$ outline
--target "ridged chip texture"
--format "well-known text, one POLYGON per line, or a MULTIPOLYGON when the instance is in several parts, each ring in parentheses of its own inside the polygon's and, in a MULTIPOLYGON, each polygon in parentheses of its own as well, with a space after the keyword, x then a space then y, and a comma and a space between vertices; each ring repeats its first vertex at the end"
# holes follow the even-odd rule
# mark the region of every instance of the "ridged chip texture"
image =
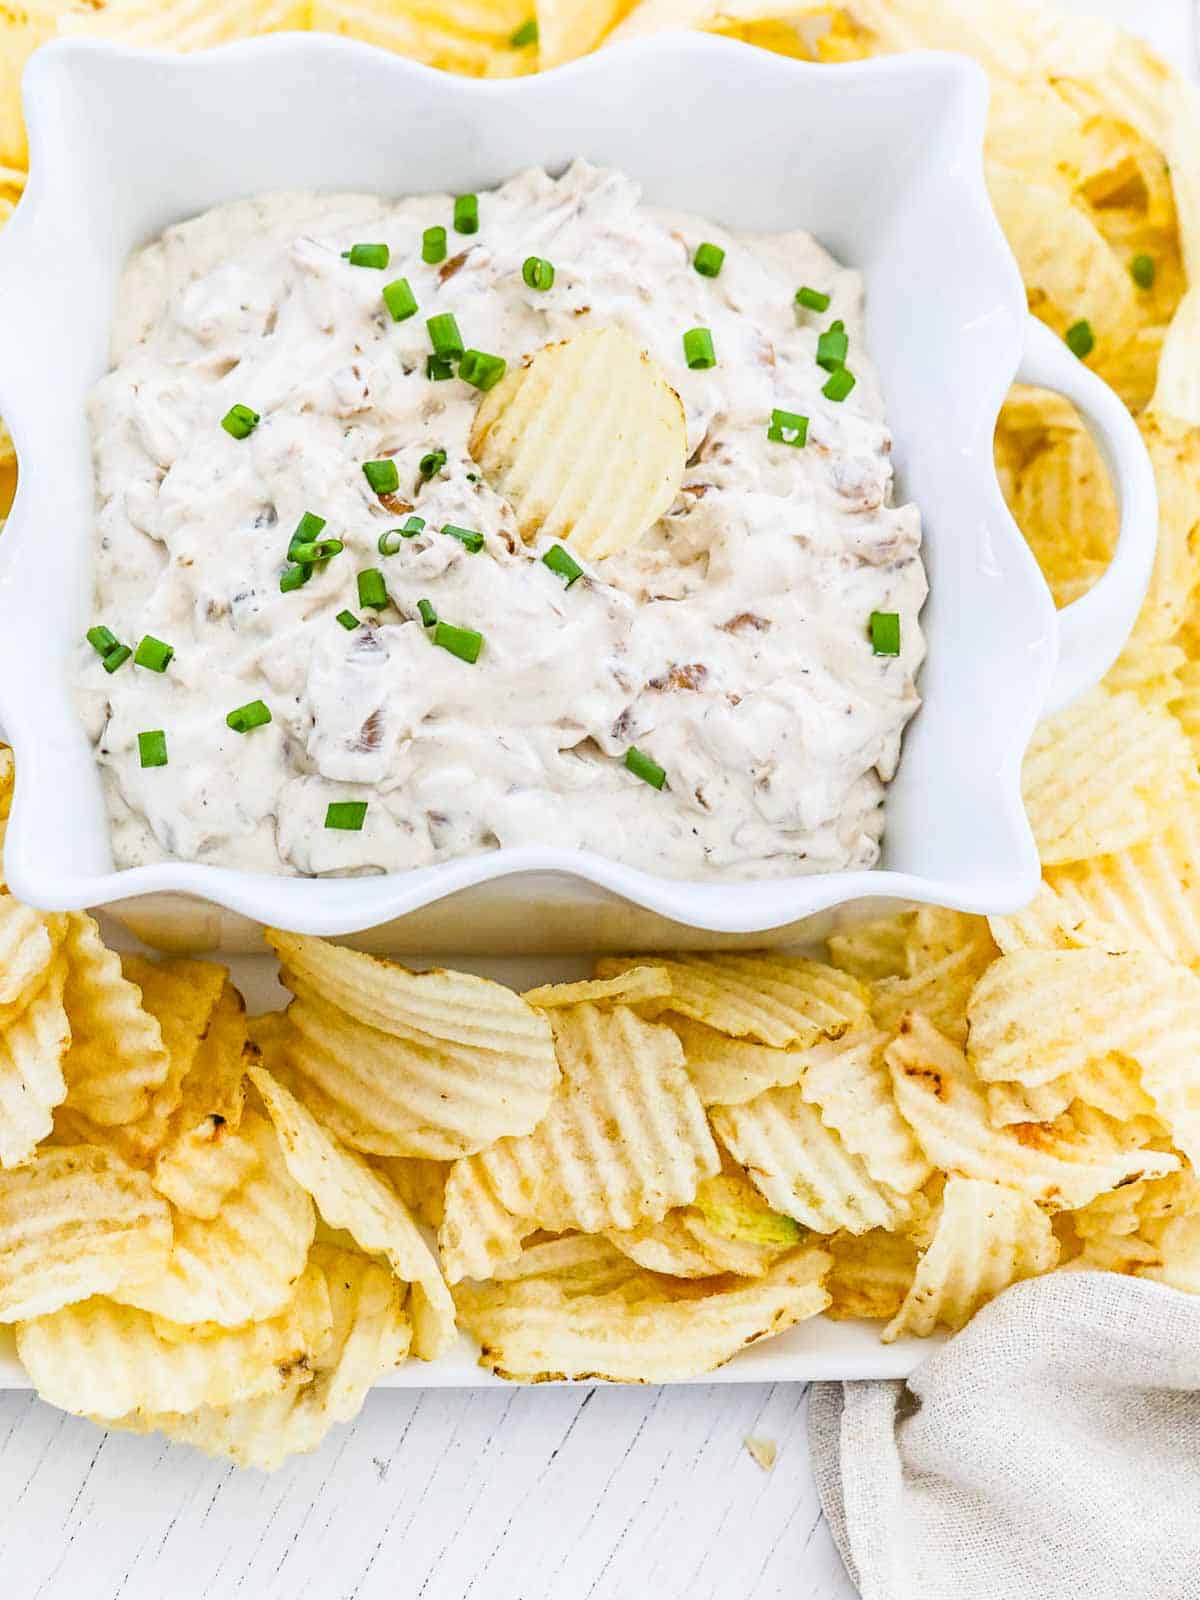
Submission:
POLYGON ((1129 947, 1129 936, 1081 909, 1075 896, 1069 899, 1043 880, 1030 904, 1018 912, 1007 916, 993 916, 988 919, 993 937, 1002 954, 1011 954, 1024 949, 1071 949, 1094 948, 1120 954, 1129 947))
POLYGON ((915 1275, 918 1256, 917 1247, 907 1235, 877 1229, 860 1235, 840 1234, 825 1244, 833 1259, 833 1267, 824 1283, 832 1299, 825 1315, 836 1320, 859 1318, 889 1320, 896 1316, 904 1302, 915 1275))
MULTIPOLYGON (((778 1048, 814 1044, 822 1036, 837 1037, 867 1017, 868 995, 860 981, 832 967, 800 957, 762 953, 758 954, 681 955, 657 964, 667 968, 673 989, 667 1008, 737 1038, 749 1038, 778 1048)), ((601 957, 594 966, 598 977, 612 977, 636 964, 633 958, 601 957)))
POLYGON ((288 1301, 305 1264, 316 1224, 311 1199, 289 1174, 275 1131, 264 1117, 248 1111, 233 1138, 253 1147, 259 1159, 243 1182, 226 1195, 216 1216, 208 1220, 175 1210, 173 1247, 166 1269, 134 1284, 123 1284, 113 1298, 180 1323, 210 1322, 231 1326, 276 1315, 288 1301))
POLYGON ((395 1190, 358 1155, 341 1144, 316 1121, 301 1103, 262 1068, 251 1068, 250 1075, 275 1126, 289 1172, 313 1200, 328 1225, 346 1230, 365 1253, 385 1256, 399 1279, 410 1285, 409 1314, 412 1325, 414 1355, 432 1361, 447 1351, 455 1337, 455 1308, 439 1266, 415 1220, 395 1190))
POLYGON ((875 985, 871 1002, 872 1015, 882 1028, 893 1031, 906 1011, 919 1011, 946 1035, 961 1044, 967 1038, 967 1004, 973 989, 998 952, 984 919, 963 919, 974 924, 962 944, 931 950, 929 960, 910 959, 909 975, 882 979, 875 985))
POLYGON ((315 1451, 334 1425, 356 1417, 372 1385, 405 1362, 411 1333, 403 1308, 403 1287, 389 1269, 358 1253, 319 1243, 312 1248, 311 1262, 324 1276, 332 1313, 332 1334, 308 1365, 311 1382, 283 1384, 279 1391, 229 1405, 206 1404, 190 1412, 131 1413, 110 1424, 141 1433, 160 1431, 169 1438, 243 1466, 273 1472, 291 1455, 315 1451))
POLYGON ((204 1404, 220 1405, 296 1388, 311 1381, 313 1368, 332 1331, 330 1297, 323 1274, 315 1268, 303 1272, 289 1301, 274 1317, 229 1329, 197 1329, 167 1325, 145 1312, 98 1297, 17 1325, 17 1352, 41 1397, 66 1411, 117 1420, 131 1412, 191 1411, 204 1404))
POLYGON ((1115 1053, 1094 1058, 1083 1070, 1066 1074, 1034 1088, 1018 1083, 992 1083, 987 1086, 988 1110, 994 1125, 1003 1126, 1014 1123, 1051 1121, 1078 1101, 1096 1108, 1117 1120, 1128 1122, 1135 1118, 1154 1116, 1155 1103, 1142 1087, 1138 1065, 1128 1057, 1115 1053))
POLYGON ((544 985, 525 992, 522 997, 527 1003, 542 1010, 581 1003, 601 1003, 606 1001, 631 1005, 667 997, 671 992, 671 981, 667 968, 657 965, 632 967, 614 977, 544 985))
POLYGON ((869 984, 886 977, 907 975, 907 938, 913 919, 913 913, 903 913, 858 924, 832 936, 826 941, 831 965, 869 984))
POLYGON ((101 1127, 131 1122, 147 1113, 152 1094, 166 1083, 171 1062, 159 1021, 143 1004, 142 990, 133 978, 124 974, 120 957, 104 945, 97 923, 85 913, 70 914, 66 939, 67 973, 65 1000, 72 1026, 72 1043, 63 1066, 68 1085, 67 1105, 101 1127))
POLYGON ((932 1168, 913 1133, 897 1109, 890 1074, 883 1056, 890 1035, 868 1028, 811 1048, 800 1089, 802 1099, 818 1109, 822 1122, 836 1133, 846 1150, 862 1159, 873 1181, 905 1196, 920 1188, 932 1174, 932 1168))
POLYGON ((792 1218, 770 1209, 742 1171, 731 1161, 724 1171, 702 1181, 692 1204, 670 1211, 660 1222, 644 1223, 632 1230, 608 1232, 607 1238, 634 1261, 649 1270, 682 1277, 709 1277, 725 1273, 754 1278, 763 1276, 779 1257, 805 1240, 805 1232, 792 1218))
POLYGON ((770 1091, 740 1106, 711 1108, 713 1131, 772 1207, 816 1232, 826 1234, 842 1230, 858 1234, 877 1227, 898 1228, 907 1221, 911 1211, 904 1198, 872 1178, 864 1161, 848 1150, 836 1132, 825 1126, 818 1111, 806 1102, 799 1086, 770 1091))
POLYGON ((116 1289, 125 1278, 145 1276, 165 1267, 171 1249, 172 1227, 167 1203, 153 1191, 147 1174, 129 1167, 113 1153, 86 1146, 45 1148, 26 1166, 0 1174, 0 1322, 10 1322, 58 1311, 62 1306, 116 1289))
POLYGON ((749 1344, 781 1332, 825 1308, 829 1297, 820 1284, 831 1260, 823 1251, 803 1248, 783 1256, 760 1281, 731 1278, 684 1280, 635 1270, 632 1276, 614 1273, 616 1286, 605 1289, 602 1272, 595 1287, 571 1274, 514 1277, 508 1281, 461 1286, 456 1295, 462 1322, 481 1343, 480 1363, 505 1378, 529 1382, 574 1378, 646 1383, 679 1381, 721 1366, 749 1344))
POLYGON ((977 1310, 1011 1284, 1051 1270, 1058 1262, 1059 1247, 1047 1215, 1026 1195, 995 1183, 951 1176, 947 1181, 930 1243, 921 1256, 909 1292, 881 1337, 888 1343, 907 1333, 926 1337, 940 1324, 957 1331, 977 1310))
POLYGON ((1069 1115, 1052 1122, 994 1127, 989 1118, 985 1087, 961 1050, 917 1014, 903 1020, 900 1033, 886 1052, 898 1106, 932 1163, 947 1172, 1017 1188, 1052 1211, 1082 1206, 1098 1194, 1143 1177, 1158 1177, 1178 1168, 1176 1155, 1142 1148, 1128 1149, 1112 1134, 1080 1129, 1069 1115))
POLYGON ((801 1080, 814 1053, 837 1047, 829 1040, 814 1045, 785 1049, 736 1038, 689 1018, 666 1011, 659 1019, 670 1025, 682 1044, 689 1075, 704 1105, 732 1105, 742 1103, 771 1088, 787 1086, 801 1080))
POLYGON ((465 1278, 488 1278, 498 1267, 519 1257, 524 1239, 537 1230, 536 1221, 524 1212, 536 1210, 537 1177, 531 1182, 528 1207, 523 1204, 520 1173, 505 1159, 507 1140, 492 1154, 461 1159, 451 1165, 445 1188, 443 1213, 438 1232, 439 1254, 447 1280, 453 1285, 465 1278), (504 1197, 517 1200, 519 1209, 513 1212, 504 1197))
POLYGON ((19 1017, 0 1035, 0 1169, 16 1167, 31 1159, 39 1142, 50 1134, 54 1125, 54 1108, 60 1106, 68 1093, 62 1063, 71 1041, 71 1029, 63 1002, 67 961, 60 955, 51 963, 44 980, 19 1017))
POLYGON ((681 400, 656 364, 627 332, 611 326, 589 329, 569 339, 546 345, 526 364, 509 372, 479 403, 469 448, 492 487, 509 502, 524 540, 540 536, 564 541, 584 556, 596 559, 631 548, 670 507, 680 489, 687 453, 686 418, 681 400))
POLYGON ((46 917, 5 893, 0 893, 0 1006, 5 1014, 15 1014, 10 1009, 21 1010, 43 982, 50 966, 63 941, 63 919, 46 917))

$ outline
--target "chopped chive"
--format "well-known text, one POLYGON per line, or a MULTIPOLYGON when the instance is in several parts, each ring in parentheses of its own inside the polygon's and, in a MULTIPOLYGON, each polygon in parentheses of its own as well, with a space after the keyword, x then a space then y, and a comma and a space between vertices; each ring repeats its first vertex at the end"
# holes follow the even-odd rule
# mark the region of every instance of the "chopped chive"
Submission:
POLYGON ((418 601, 418 610, 424 627, 434 627, 438 621, 436 610, 428 599, 423 598, 418 601))
POLYGON ((399 475, 396 463, 391 459, 382 459, 362 463, 362 470, 372 490, 379 495, 394 493, 399 488, 399 475))
POLYGON ((362 831, 369 803, 365 801, 345 801, 332 803, 328 805, 324 824, 325 828, 346 831, 362 831))
POLYGON ((269 724, 272 719, 271 711, 262 699, 257 699, 231 711, 226 718, 227 725, 234 731, 243 735, 255 728, 269 724))
POLYGON ((302 516, 289 541, 288 556, 289 561, 297 561, 301 559, 295 552, 299 549, 317 544, 326 525, 325 519, 306 511, 302 516))
POLYGON ((428 264, 437 264, 445 259, 447 251, 447 233, 445 227, 438 225, 425 229, 422 236, 422 260, 428 264))
POLYGON ((344 543, 337 539, 321 540, 305 544, 294 537, 289 546, 289 559, 301 565, 311 566, 330 560, 344 549, 344 543))
POLYGON ((429 381, 444 381, 453 377, 453 366, 450 358, 434 354, 427 356, 426 367, 426 376, 429 381))
POLYGON ((175 652, 172 646, 148 634, 141 639, 134 656, 134 664, 159 673, 165 672, 175 652))
POLYGON ((459 365, 459 378, 482 391, 490 390, 504 375, 506 368, 506 359, 488 353, 471 349, 464 352, 459 365))
POLYGON ((842 366, 833 371, 822 388, 822 394, 832 401, 840 402, 845 400, 857 383, 855 377, 848 367, 842 366))
POLYGON ((548 568, 565 579, 565 588, 570 588, 574 582, 584 575, 584 570, 561 544, 553 544, 543 555, 541 559, 548 568))
POLYGON ((893 612, 872 612, 869 619, 870 635, 874 654, 878 656, 898 656, 900 652, 900 619, 898 614, 893 612))
POLYGON ((635 747, 630 747, 624 758, 624 765, 636 776, 657 790, 661 790, 664 786, 666 778, 665 770, 641 752, 635 747))
POLYGON ((555 277, 555 270, 553 265, 548 259, 536 256, 531 256, 525 259, 522 268, 522 277, 525 284, 532 289, 542 291, 549 290, 553 285, 555 277))
POLYGON ((387 243, 357 243, 347 252, 343 252, 343 256, 354 266, 383 270, 389 265, 390 251, 387 243))
POLYGON ((399 278, 386 285, 382 291, 382 297, 394 321, 400 322, 409 318, 417 312, 418 305, 407 278, 399 278))
POLYGON ((456 231, 463 234, 475 234, 479 229, 478 200, 474 193, 457 196, 454 202, 453 224, 456 231))
POLYGON ((458 540, 472 553, 478 553, 484 546, 484 537, 482 533, 476 530, 463 528, 449 523, 442 526, 441 532, 458 540))
POLYGON ((1153 287, 1156 275, 1156 264, 1154 258, 1147 254, 1136 254, 1130 262, 1130 271, 1132 279, 1140 289, 1147 290, 1153 287))
POLYGON ((395 528, 381 533, 377 542, 377 549, 380 555, 388 557, 397 553, 405 536, 400 528, 395 528))
POLYGON ((105 671, 111 675, 130 658, 133 652, 128 645, 119 644, 103 657, 102 664, 105 671))
POLYGON ((483 636, 477 631, 451 625, 439 620, 434 626, 432 637, 433 643, 468 663, 474 664, 478 659, 483 643, 483 636))
POLYGON ((357 576, 357 588, 359 603, 364 607, 378 610, 386 607, 390 603, 384 578, 378 570, 373 568, 360 571, 357 576))
POLYGON ((430 340, 436 355, 453 360, 461 357, 464 350, 462 338, 455 318, 452 313, 441 313, 427 319, 427 329, 430 340))
POLYGON ((419 461, 419 472, 421 477, 428 480, 440 472, 446 464, 447 456, 444 450, 440 449, 426 453, 419 461))
POLYGON ((690 369, 708 369, 717 365, 711 332, 706 328, 694 328, 683 334, 683 344, 686 363, 690 369))
POLYGON ((798 448, 806 445, 808 422, 807 416, 780 409, 772 409, 767 434, 769 440, 783 443, 798 448))
POLYGON ((96 625, 87 631, 86 638, 96 652, 103 658, 119 647, 120 642, 110 629, 102 625, 96 625))
POLYGON ((830 300, 830 295, 807 286, 802 286, 796 291, 795 300, 797 305, 805 309, 822 312, 829 308, 830 300))
POLYGON ((168 757, 166 737, 163 730, 140 731, 137 736, 140 766, 144 768, 160 767, 168 764, 168 757))
POLYGON ((510 43, 513 48, 520 49, 537 43, 539 36, 538 24, 536 18, 530 18, 516 29, 510 37, 510 43))
POLYGON ((425 529, 426 523, 424 518, 413 514, 406 521, 402 528, 398 530, 402 537, 406 539, 416 537, 425 529))
POLYGON ((725 257, 725 251, 720 247, 710 242, 702 242, 696 249, 692 263, 695 271, 702 276, 713 278, 719 276, 725 257))
POLYGON ((336 620, 342 627, 348 631, 352 631, 361 625, 361 620, 348 610, 343 609, 336 616, 336 620))
POLYGON ((240 403, 232 406, 222 419, 221 427, 234 438, 240 440, 244 439, 250 435, 261 420, 259 413, 240 403))
POLYGON ((1081 360, 1087 357, 1093 349, 1095 344, 1094 334, 1088 319, 1081 319, 1068 327, 1064 335, 1064 340, 1070 350, 1081 360))
POLYGON ((282 593, 288 593, 297 590, 308 582, 312 573, 312 566, 308 564, 296 564, 285 567, 280 577, 279 587, 282 593))
POLYGON ((817 344, 816 363, 830 373, 843 366, 848 352, 848 340, 842 320, 837 320, 826 330, 820 334, 817 344))

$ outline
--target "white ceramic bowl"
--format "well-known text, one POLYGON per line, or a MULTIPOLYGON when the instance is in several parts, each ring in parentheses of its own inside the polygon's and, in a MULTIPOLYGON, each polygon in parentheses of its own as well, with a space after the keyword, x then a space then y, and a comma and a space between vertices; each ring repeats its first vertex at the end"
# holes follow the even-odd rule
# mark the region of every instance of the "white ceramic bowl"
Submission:
POLYGON ((280 35, 184 58, 83 43, 53 44, 34 55, 23 83, 33 165, 26 197, 0 239, 0 403, 19 450, 20 489, 0 547, 0 720, 19 757, 5 868, 14 893, 44 909, 108 905, 150 941, 180 948, 236 947, 260 921, 333 936, 374 929, 374 943, 398 950, 697 945, 820 937, 831 920, 929 901, 975 911, 1011 911, 1031 897, 1039 868, 1018 790, 1021 759, 1036 719, 1098 678, 1122 647, 1152 565, 1156 511, 1151 470, 1131 420, 1114 396, 1026 312, 1022 283, 987 201, 980 162, 987 84, 963 58, 925 53, 839 68, 808 66, 703 35, 677 35, 608 51, 544 76, 506 83, 457 80, 363 46, 309 35, 280 35), (867 342, 881 374, 901 491, 923 511, 931 596, 923 616, 930 649, 898 776, 889 792, 882 868, 734 885, 667 881, 583 852, 547 848, 496 852, 402 874, 345 880, 286 879, 181 862, 114 871, 98 771, 71 702, 66 660, 91 615, 93 488, 84 396, 106 367, 115 287, 124 258, 170 223, 241 195, 295 187, 403 192, 484 189, 532 162, 557 168, 579 153, 640 178, 648 199, 755 230, 803 226, 867 278, 867 342), (996 415, 1013 376, 1063 391, 1094 425, 1117 484, 1123 524, 1116 559, 1094 591, 1059 615, 999 492, 991 457, 996 415))

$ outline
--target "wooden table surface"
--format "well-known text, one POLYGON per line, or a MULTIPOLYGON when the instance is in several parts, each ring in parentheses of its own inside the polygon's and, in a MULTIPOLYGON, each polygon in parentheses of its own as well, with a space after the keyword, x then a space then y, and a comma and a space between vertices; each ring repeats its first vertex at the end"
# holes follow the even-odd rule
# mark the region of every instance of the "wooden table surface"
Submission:
MULTIPOLYGON (((854 1593, 822 1518, 807 1459, 804 1385, 732 1384, 718 1387, 388 1391, 374 1394, 356 1424, 338 1429, 317 1455, 292 1462, 273 1476, 242 1472, 162 1441, 106 1432, 48 1408, 26 1391, 0 1392, 0 1595, 6 1600, 61 1596, 79 1600, 284 1600, 643 1600, 852 1600, 854 1593), (765 1473, 743 1448, 747 1434, 773 1439, 780 1451, 773 1471, 765 1473)), ((1196 19, 1191 0, 1064 0, 1061 9, 1109 16, 1145 33, 1178 65, 1196 71, 1196 19)))

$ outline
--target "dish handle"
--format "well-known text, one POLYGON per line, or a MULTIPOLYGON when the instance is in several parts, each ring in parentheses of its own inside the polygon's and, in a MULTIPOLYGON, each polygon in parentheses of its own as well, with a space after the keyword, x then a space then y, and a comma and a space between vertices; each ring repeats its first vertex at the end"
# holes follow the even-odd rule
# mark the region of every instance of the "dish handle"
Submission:
POLYGON ((1157 539, 1157 496, 1151 460, 1132 416, 1112 389, 1089 370, 1050 329, 1031 315, 1027 319, 1023 351, 1016 380, 1060 393, 1078 409, 1095 441, 1114 485, 1119 509, 1119 530, 1116 548, 1107 570, 1087 593, 1058 612, 1059 659, 1043 711, 1058 711, 1100 680, 1123 649, 1145 595, 1153 565, 1157 539))

